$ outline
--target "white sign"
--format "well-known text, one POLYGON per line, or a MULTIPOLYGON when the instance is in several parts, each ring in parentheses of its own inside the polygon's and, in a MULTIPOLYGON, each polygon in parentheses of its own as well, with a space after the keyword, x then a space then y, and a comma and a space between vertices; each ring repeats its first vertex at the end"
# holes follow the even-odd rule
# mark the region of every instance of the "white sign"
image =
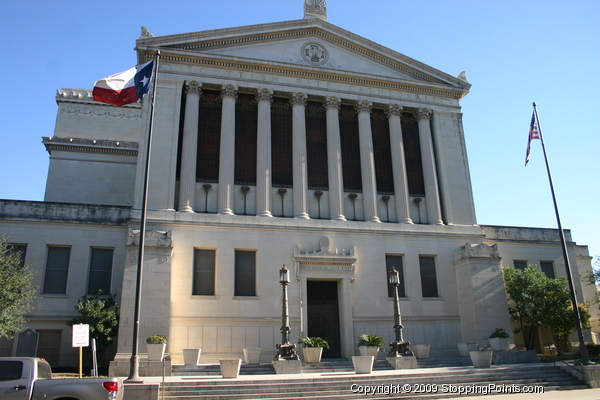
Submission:
POLYGON ((72 347, 89 347, 89 325, 87 324, 72 325, 73 330, 72 331, 72 347))

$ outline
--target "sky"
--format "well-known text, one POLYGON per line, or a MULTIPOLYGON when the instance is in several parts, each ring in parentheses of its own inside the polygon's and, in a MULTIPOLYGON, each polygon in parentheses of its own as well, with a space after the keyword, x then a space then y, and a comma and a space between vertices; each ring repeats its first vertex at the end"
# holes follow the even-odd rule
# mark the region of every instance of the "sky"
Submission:
MULTIPOLYGON (((599 171, 600 128, 597 122, 600 88, 600 0, 594 0, 430 0, 426 2, 395 0, 362 1, 354 0, 327 0, 329 22, 453 76, 465 71, 472 88, 462 102, 463 122, 478 224, 554 228, 557 224, 540 140, 533 142, 530 164, 525 168, 524 162, 533 101, 537 104, 563 228, 570 229, 577 244, 588 245, 591 256, 600 256, 599 171)), ((41 142, 41 136, 52 136, 57 113, 56 90, 63 88, 92 89, 95 80, 133 67, 137 61, 134 46, 143 25, 157 36, 299 19, 303 17, 303 0, 228 0, 218 1, 200 0, 140 1, 120 0, 33 0, 13 1, 0 1, 0 43, 4 51, 0 64, 4 93, 0 98, 0 199, 43 201, 49 160, 48 154, 41 142)))

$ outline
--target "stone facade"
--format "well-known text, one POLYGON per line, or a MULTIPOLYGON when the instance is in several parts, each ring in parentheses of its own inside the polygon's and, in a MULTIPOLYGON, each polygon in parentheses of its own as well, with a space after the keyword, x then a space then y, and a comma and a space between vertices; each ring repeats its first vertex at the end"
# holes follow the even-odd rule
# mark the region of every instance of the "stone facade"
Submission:
MULTIPOLYGON (((294 277, 288 288, 293 343, 301 336, 314 335, 312 324, 317 317, 330 327, 339 357, 355 356, 358 334, 371 333, 393 340, 393 302, 387 291, 386 272, 390 262, 401 263, 404 296, 400 298, 405 339, 415 344, 430 344, 437 354, 457 352, 457 342, 487 343, 487 336, 497 327, 510 328, 501 268, 519 260, 534 264, 551 261, 556 277, 565 274, 556 230, 546 229, 480 226, 476 223, 459 100, 469 92, 470 84, 328 23, 320 1, 305 2, 307 17, 301 20, 159 37, 145 34, 136 43, 138 63, 147 62, 161 49, 150 170, 140 332, 141 354, 146 336, 161 334, 169 337, 168 350, 174 363, 183 363, 182 349, 202 348, 201 363, 242 354, 242 348, 263 348, 263 361, 272 359, 281 337, 281 289, 277 272, 285 263, 294 277), (241 98, 253 95, 256 120, 256 180, 250 183, 236 182, 241 98), (281 166, 271 162, 277 151, 271 141, 282 133, 273 127, 274 99, 289 101, 291 184, 274 186, 272 178, 281 166), (307 114, 318 101, 326 143, 319 150, 326 156, 328 187, 310 185, 312 151, 305 146, 315 130, 307 114), (355 119, 361 190, 348 190, 344 168, 346 128, 340 127, 341 118, 355 119), (197 165, 203 161, 199 141, 207 124, 218 124, 217 179, 199 180, 197 165), (415 124, 424 192, 413 192, 409 163, 403 132, 406 121, 415 124), (388 132, 392 192, 382 192, 376 183, 381 152, 375 145, 375 133, 388 132), (201 254, 214 256, 210 289, 203 289, 201 254), (220 120, 201 111, 211 92, 220 93, 216 103, 220 120), (314 282, 334 282, 332 292, 315 296, 314 282), (238 257, 254 254, 254 267, 242 273, 238 257), (330 319, 312 310, 321 302, 334 311, 330 319)), ((25 260, 39 270, 40 299, 29 318, 32 329, 62 331, 59 364, 76 365, 66 321, 75 315, 73 307, 88 288, 91 248, 113 248, 110 292, 118 294, 122 309, 116 359, 123 362, 131 353, 133 316, 145 154, 150 104, 115 107, 93 101, 89 90, 63 89, 57 93, 58 115, 54 136, 42 138, 51 158, 45 202, 0 201, 1 232, 13 243, 27 245, 25 260), (65 246, 71 249, 65 294, 44 294, 48 247, 65 246)), ((578 246, 568 237, 574 275, 580 277, 592 268, 586 246, 578 246)), ((593 299, 593 289, 576 281, 581 302, 593 299)))

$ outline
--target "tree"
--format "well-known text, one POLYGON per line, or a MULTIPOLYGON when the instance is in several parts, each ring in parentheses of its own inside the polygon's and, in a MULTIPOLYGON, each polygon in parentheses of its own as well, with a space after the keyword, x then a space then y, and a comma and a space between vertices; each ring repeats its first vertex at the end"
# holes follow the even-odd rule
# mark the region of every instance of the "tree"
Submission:
POLYGON ((12 247, 4 237, 0 237, 0 336, 9 339, 14 337, 15 332, 23 330, 26 322, 25 315, 34 309, 32 304, 37 287, 32 284, 33 279, 35 275, 35 271, 28 266, 22 266, 21 261, 21 254, 12 247))
POLYGON ((110 346, 118 333, 118 328, 120 308, 116 300, 116 295, 110 294, 104 296, 102 290, 98 290, 91 295, 86 295, 82 296, 75 308, 81 315, 66 322, 70 326, 77 324, 88 324, 91 338, 96 339, 96 343, 100 350, 110 346))
MULTIPOLYGON (((519 323, 519 328, 515 330, 516 333, 523 332, 525 344, 528 350, 534 349, 535 335, 540 327, 547 327, 552 331, 556 347, 561 354, 564 350, 569 336, 576 328, 576 322, 566 278, 560 277, 552 280, 533 266, 529 266, 525 269, 521 270, 510 267, 504 268, 503 273, 509 304, 509 312, 512 319, 519 323), (531 328, 528 333, 524 330, 527 325, 531 328)), ((589 313, 584 306, 579 306, 581 320, 585 327, 589 328, 589 313)))

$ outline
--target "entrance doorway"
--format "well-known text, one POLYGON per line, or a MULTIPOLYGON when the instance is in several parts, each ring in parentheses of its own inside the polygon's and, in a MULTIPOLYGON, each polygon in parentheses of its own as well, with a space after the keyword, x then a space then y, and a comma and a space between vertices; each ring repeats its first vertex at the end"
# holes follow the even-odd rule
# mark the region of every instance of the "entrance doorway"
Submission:
POLYGON ((307 283, 307 331, 309 337, 320 337, 328 341, 330 349, 323 349, 323 358, 341 358, 340 328, 339 319, 338 286, 338 281, 308 281, 307 283))

